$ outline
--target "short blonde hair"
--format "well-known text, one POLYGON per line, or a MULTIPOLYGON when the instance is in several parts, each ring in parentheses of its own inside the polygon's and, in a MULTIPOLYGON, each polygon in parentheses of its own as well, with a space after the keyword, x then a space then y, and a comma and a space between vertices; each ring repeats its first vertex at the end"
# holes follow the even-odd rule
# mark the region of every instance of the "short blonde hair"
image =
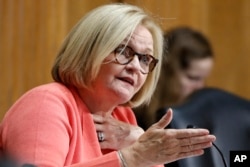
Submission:
POLYGON ((153 54, 159 61, 154 71, 148 74, 146 81, 142 87, 127 104, 132 107, 135 107, 145 103, 149 102, 154 91, 159 77, 162 58, 163 37, 161 28, 156 23, 153 18, 144 12, 141 8, 131 5, 118 3, 120 4, 110 4, 101 6, 93 10, 83 17, 73 28, 66 38, 55 60, 52 70, 52 76, 55 81, 62 83, 68 86, 73 86, 78 88, 82 87, 89 88, 96 77, 98 73, 103 61, 109 54, 113 52, 115 48, 131 35, 138 25, 142 25, 148 29, 152 35, 154 43, 153 45, 154 49, 153 54))

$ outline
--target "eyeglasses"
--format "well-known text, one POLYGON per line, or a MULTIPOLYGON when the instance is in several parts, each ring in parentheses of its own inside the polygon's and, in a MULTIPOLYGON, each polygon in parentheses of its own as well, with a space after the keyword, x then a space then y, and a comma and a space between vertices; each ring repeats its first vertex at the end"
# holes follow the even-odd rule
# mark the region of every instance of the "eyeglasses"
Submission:
POLYGON ((152 55, 146 54, 141 54, 134 51, 131 47, 123 45, 119 45, 114 51, 116 60, 118 64, 124 65, 128 64, 133 60, 135 56, 138 56, 139 61, 141 69, 141 73, 146 74, 147 74, 150 72, 152 72, 158 62, 158 59, 154 58, 152 55))

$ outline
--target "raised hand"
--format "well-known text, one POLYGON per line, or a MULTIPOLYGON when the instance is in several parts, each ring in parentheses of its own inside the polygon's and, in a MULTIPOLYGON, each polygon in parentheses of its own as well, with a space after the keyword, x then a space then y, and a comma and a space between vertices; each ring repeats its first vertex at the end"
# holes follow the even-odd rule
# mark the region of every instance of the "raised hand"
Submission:
POLYGON ((163 129, 168 125, 172 119, 173 112, 170 108, 167 113, 156 123, 151 126, 134 144, 127 148, 120 150, 124 156, 127 162, 128 166, 133 167, 147 167, 155 165, 168 163, 184 158, 188 157, 201 155, 204 153, 204 149, 212 146, 212 142, 216 139, 214 135, 210 135, 208 130, 204 129, 163 129))

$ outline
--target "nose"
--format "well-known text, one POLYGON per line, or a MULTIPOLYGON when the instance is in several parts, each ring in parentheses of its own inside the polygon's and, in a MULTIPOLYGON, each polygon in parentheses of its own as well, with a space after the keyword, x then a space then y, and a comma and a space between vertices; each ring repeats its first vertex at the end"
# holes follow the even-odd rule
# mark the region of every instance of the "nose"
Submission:
POLYGON ((140 71, 141 69, 140 62, 138 56, 135 55, 132 60, 131 62, 126 65, 126 68, 134 71, 140 71))

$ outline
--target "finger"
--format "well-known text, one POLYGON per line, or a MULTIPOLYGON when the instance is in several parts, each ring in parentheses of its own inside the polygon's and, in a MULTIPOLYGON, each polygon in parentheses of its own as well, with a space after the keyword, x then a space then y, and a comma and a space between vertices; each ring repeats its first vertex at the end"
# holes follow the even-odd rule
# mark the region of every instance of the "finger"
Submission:
POLYGON ((161 119, 156 123, 151 126, 154 127, 161 129, 161 128, 165 128, 171 121, 173 117, 173 112, 171 108, 167 110, 167 111, 161 119))
POLYGON ((105 127, 101 124, 95 124, 96 131, 100 131, 103 132, 105 131, 105 127))
POLYGON ((99 115, 93 114, 93 119, 95 123, 99 123, 100 124, 105 122, 105 118, 103 116, 99 115))
POLYGON ((194 151, 208 148, 212 146, 212 142, 205 142, 203 143, 190 145, 182 146, 182 152, 190 152, 194 151))
POLYGON ((188 152, 181 152, 178 156, 177 160, 180 159, 186 158, 190 157, 199 156, 203 154, 204 154, 204 150, 202 149, 198 150, 196 150, 188 152))
POLYGON ((183 146, 186 145, 198 144, 200 143, 211 142, 215 141, 215 136, 213 135, 208 135, 204 136, 200 136, 198 137, 186 138, 182 139, 180 144, 183 146))
POLYGON ((99 142, 101 149, 105 149, 110 148, 110 144, 106 139, 102 142, 99 142))
POLYGON ((206 129, 180 129, 176 130, 176 137, 180 139, 183 138, 188 138, 198 136, 202 136, 210 134, 208 133, 210 132, 206 129))

